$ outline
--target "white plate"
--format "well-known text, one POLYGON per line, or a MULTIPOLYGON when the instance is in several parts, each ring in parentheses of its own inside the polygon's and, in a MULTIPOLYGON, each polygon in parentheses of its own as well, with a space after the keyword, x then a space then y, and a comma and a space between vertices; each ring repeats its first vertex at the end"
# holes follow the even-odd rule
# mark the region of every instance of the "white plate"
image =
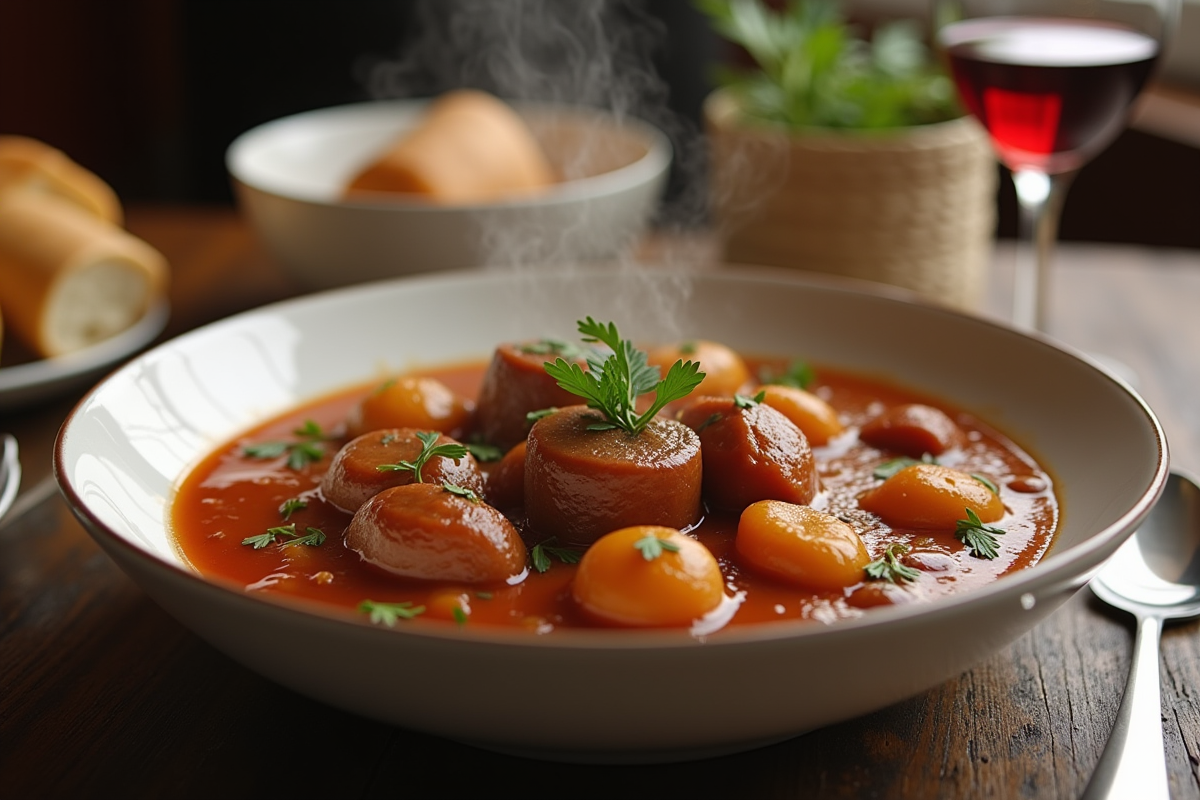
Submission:
POLYGON ((1026 632, 1078 590, 1142 520, 1163 488, 1167 473, 1166 440, 1152 412, 1126 385, 1050 341, 910 299, 908 294, 784 272, 737 269, 693 273, 634 267, 519 274, 497 271, 422 276, 311 296, 232 317, 159 346, 114 373, 87 396, 62 428, 55 450, 55 474, 76 515, 109 555, 169 612, 217 647, 258 672, 313 698, 390 723, 499 749, 571 760, 664 761, 740 750, 882 708, 967 670, 1026 632), (614 319, 635 342, 695 336, 716 339, 745 352, 801 357, 921 388, 993 423, 1037 455, 1053 474, 1064 513, 1055 544, 1043 562, 975 590, 927 603, 885 608, 836 624, 790 621, 732 628, 703 642, 680 631, 560 630, 551 634, 450 626, 419 618, 397 630, 373 627, 352 613, 248 593, 244 587, 200 576, 185 564, 165 523, 175 486, 203 456, 252 425, 303 400, 410 365, 487 357, 497 342, 527 337, 572 335, 576 318, 614 319))
POLYGON ((139 321, 123 332, 102 342, 72 354, 0 368, 0 410, 10 411, 67 393, 71 390, 83 387, 120 362, 135 354, 150 344, 164 328, 169 316, 169 306, 164 298, 152 305, 139 321))

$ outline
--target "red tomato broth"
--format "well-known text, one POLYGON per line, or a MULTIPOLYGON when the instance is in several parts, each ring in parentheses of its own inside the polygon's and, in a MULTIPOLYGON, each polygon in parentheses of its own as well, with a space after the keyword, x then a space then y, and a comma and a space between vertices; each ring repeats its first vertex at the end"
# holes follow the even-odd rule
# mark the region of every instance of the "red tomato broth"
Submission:
MULTIPOLYGON (((172 534, 186 561, 201 574, 218 576, 257 592, 299 597, 353 611, 365 600, 427 607, 421 618, 455 619, 435 601, 442 592, 465 596, 467 622, 546 632, 559 628, 600 627, 580 611, 570 595, 575 566, 555 560, 544 574, 532 569, 518 585, 474 586, 400 578, 361 561, 341 540, 351 517, 321 499, 317 488, 334 452, 348 439, 340 432, 348 411, 359 399, 378 386, 378 380, 312 401, 249 431, 206 457, 181 483, 170 510, 172 534), (338 435, 326 442, 324 458, 297 470, 286 467, 286 457, 258 460, 242 455, 245 444, 295 438, 293 432, 309 420, 338 435), (328 539, 320 547, 272 545, 256 550, 242 540, 293 521, 300 535, 309 527, 322 530, 328 539), (279 509, 289 498, 304 498, 309 505, 284 521, 279 509)), ((900 542, 912 548, 905 563, 926 562, 920 579, 912 584, 869 581, 846 590, 816 592, 788 585, 739 564, 734 546, 737 515, 709 513, 690 534, 707 546, 720 563, 728 594, 741 601, 728 626, 788 619, 815 619, 827 622, 860 615, 867 606, 906 600, 920 602, 970 589, 1036 563, 1050 546, 1060 513, 1049 474, 1023 450, 979 419, 909 389, 828 368, 817 368, 817 380, 809 388, 832 405, 849 431, 891 405, 920 402, 946 410, 967 435, 968 442, 950 467, 986 475, 998 486, 1007 514, 996 525, 1004 530, 997 559, 972 557, 952 531, 896 530, 858 507, 856 497, 881 482, 871 474, 874 467, 897 456, 857 442, 814 449, 823 490, 813 506, 852 522, 873 558, 880 557, 889 543, 900 542)), ((411 373, 435 377, 467 396, 475 396, 486 365, 481 363, 415 370, 411 373)), ((782 360, 747 359, 756 375, 762 365, 781 366, 782 360)), ((530 549, 539 542, 526 536, 530 549)))

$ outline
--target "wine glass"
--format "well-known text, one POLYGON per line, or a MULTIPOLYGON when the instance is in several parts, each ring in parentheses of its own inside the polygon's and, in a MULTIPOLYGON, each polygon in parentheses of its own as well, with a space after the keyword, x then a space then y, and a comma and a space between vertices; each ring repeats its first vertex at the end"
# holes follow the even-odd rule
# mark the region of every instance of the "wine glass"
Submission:
POLYGON ((1076 172, 1123 131, 1132 105, 1149 78, 1178 19, 1181 0, 934 0, 935 39, 946 57, 963 104, 987 129, 998 158, 1011 172, 1019 206, 1023 238, 1031 238, 1034 248, 1017 261, 1013 290, 1013 322, 1022 328, 1046 331, 1045 286, 1063 200, 1076 172))

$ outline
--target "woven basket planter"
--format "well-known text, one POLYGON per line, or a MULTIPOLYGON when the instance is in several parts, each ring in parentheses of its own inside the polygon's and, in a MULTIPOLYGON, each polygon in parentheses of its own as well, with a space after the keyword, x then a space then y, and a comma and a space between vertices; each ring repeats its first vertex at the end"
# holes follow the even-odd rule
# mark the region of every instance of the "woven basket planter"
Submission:
POLYGON ((705 114, 711 149, 712 209, 726 261, 793 267, 866 279, 912 289, 932 299, 967 310, 979 309, 995 236, 998 169, 985 132, 972 118, 883 132, 810 129, 802 132, 743 122, 734 98, 720 89, 706 99, 705 114))

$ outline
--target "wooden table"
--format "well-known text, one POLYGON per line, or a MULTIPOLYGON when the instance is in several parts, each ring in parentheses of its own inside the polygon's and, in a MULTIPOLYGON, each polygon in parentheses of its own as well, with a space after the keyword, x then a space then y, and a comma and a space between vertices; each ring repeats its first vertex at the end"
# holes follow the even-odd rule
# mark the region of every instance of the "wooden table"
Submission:
MULTIPOLYGON (((1130 660, 1131 620, 1105 611, 1085 591, 1016 643, 958 678, 884 710, 757 751, 700 762, 654 766, 589 766, 542 763, 504 756, 356 717, 295 694, 249 671, 210 647, 162 611, 110 562, 73 518, 47 478, 52 437, 77 398, 69 397, 0 419, 20 440, 26 477, 17 511, 0 529, 0 793, 7 797, 373 797, 415 793, 451 797, 914 797, 1077 798, 1096 764, 1117 710, 1130 660)), ((1116 357, 1137 371, 1142 391, 1166 427, 1176 465, 1200 472, 1200 251, 1157 251, 1149 248, 1063 245, 1052 298, 1053 333, 1068 344, 1116 357)), ((296 292, 229 209, 131 209, 129 227, 164 252, 174 268, 172 333, 296 292)), ((1164 638, 1163 719, 1173 797, 1200 797, 1200 622, 1169 627, 1164 638)), ((998 268, 988 308, 1002 313, 1006 270, 998 268)), ((880 671, 901 654, 880 654, 880 671)))

